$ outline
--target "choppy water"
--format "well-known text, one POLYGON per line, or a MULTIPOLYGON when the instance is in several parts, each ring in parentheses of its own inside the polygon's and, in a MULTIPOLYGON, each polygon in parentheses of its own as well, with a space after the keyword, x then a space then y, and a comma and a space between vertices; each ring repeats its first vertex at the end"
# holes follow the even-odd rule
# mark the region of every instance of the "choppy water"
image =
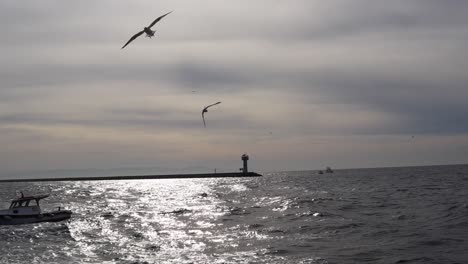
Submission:
POLYGON ((18 226, 0 226, 0 263, 468 263, 468 166, 426 167, 350 170, 337 171, 333 174, 319 175, 314 171, 269 173, 260 178, 82 182, 16 183, 0 185, 1 207, 7 207, 16 190, 26 190, 37 193, 52 193, 51 197, 43 201, 43 211, 61 205, 75 212, 70 221, 59 223, 46 223, 18 226))

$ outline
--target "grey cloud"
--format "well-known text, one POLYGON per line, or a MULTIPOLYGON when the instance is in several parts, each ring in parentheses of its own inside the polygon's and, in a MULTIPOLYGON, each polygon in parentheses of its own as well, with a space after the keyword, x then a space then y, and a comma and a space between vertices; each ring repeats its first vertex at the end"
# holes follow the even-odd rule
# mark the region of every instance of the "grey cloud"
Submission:
MULTIPOLYGON (((149 131, 167 131, 185 129, 201 128, 203 124, 201 117, 201 106, 199 111, 191 113, 187 113, 174 119, 174 111, 164 110, 151 110, 142 107, 124 108, 117 106, 113 108, 106 108, 101 111, 95 111, 95 116, 83 117, 79 117, 69 116, 59 113, 54 114, 50 113, 45 114, 28 112, 21 113, 5 114, 0 115, 0 125, 22 125, 61 126, 65 125, 95 128, 111 128, 115 129, 126 128, 137 128, 149 131)), ((213 130, 222 129, 222 130, 239 128, 239 124, 246 123, 246 119, 241 116, 231 113, 226 113, 223 115, 222 128, 217 124, 222 123, 211 117, 209 118, 211 125, 210 129, 213 130)))
POLYGON ((306 78, 310 81, 310 87, 321 87, 317 93, 327 97, 331 102, 367 106, 371 110, 395 114, 401 118, 400 126, 384 127, 378 131, 371 129, 366 132, 366 128, 358 129, 363 133, 416 133, 427 134, 468 133, 468 124, 462 121, 468 113, 468 107, 463 99, 468 97, 468 92, 465 88, 466 81, 454 80, 450 82, 436 83, 415 79, 398 79, 375 75, 367 75, 363 73, 358 73, 352 76, 331 72, 323 73, 306 78))
POLYGON ((179 88, 194 89, 208 89, 224 90, 224 87, 235 84, 239 86, 252 82, 254 78, 251 73, 248 73, 244 70, 238 68, 241 66, 229 67, 204 62, 190 63, 179 62, 171 65, 91 65, 52 65, 39 67, 35 66, 27 67, 23 67, 21 72, 7 71, 0 73, 3 82, 2 87, 30 87, 50 85, 66 85, 76 83, 86 84, 87 83, 111 80, 116 81, 128 80, 149 81, 163 81, 177 83, 179 88))
MULTIPOLYGON (((255 71, 241 65, 221 67, 204 63, 182 63, 154 69, 132 65, 119 67, 109 66, 100 68, 91 66, 44 67, 25 73, 28 78, 36 76, 37 80, 32 79, 27 83, 14 83, 9 85, 15 86, 27 84, 31 86, 38 85, 62 85, 100 81, 113 80, 145 80, 155 82, 173 83, 180 89, 207 91, 215 91, 219 94, 234 94, 241 91, 248 91, 253 84, 258 89, 269 91, 281 89, 286 93, 296 93, 303 94, 302 99, 314 98, 319 94, 328 100, 323 103, 338 103, 367 106, 371 110, 381 111, 396 114, 402 117, 402 126, 393 128, 384 127, 381 132, 371 129, 369 133, 386 133, 390 130, 394 133, 418 132, 423 133, 464 133, 468 131, 468 127, 453 117, 461 118, 468 110, 464 101, 468 93, 464 88, 467 80, 459 79, 438 81, 431 78, 423 79, 416 77, 385 73, 386 67, 369 72, 365 69, 318 69, 304 72, 268 69, 259 69, 255 71), (40 77, 54 74, 55 78, 46 78, 41 82, 40 77)), ((158 117, 158 113, 149 112, 125 111, 120 110, 118 115, 125 114, 129 120, 97 121, 88 120, 87 123, 114 125, 152 125, 153 121, 139 120, 138 115, 158 117)), ((189 126, 198 126, 198 121, 179 120, 189 126)), ((157 122, 173 127, 178 126, 166 120, 157 122)), ((366 133, 364 129, 357 129, 357 132, 366 133)), ((85 120, 74 120, 73 122, 85 122, 85 120)), ((56 120, 53 122, 67 122, 64 120, 56 120)), ((234 123, 242 122, 238 118, 234 123)), ((251 97, 252 103, 257 99, 251 97)), ((113 119, 110 115, 105 118, 113 119)))
MULTIPOLYGON (((456 28, 463 29, 468 23, 465 15, 468 8, 468 4, 462 1, 418 1, 393 1, 389 2, 373 1, 336 1, 326 5, 317 1, 292 1, 296 4, 281 5, 277 8, 273 7, 267 12, 259 13, 251 10, 260 10, 267 6, 272 6, 271 2, 260 1, 252 3, 240 2, 235 5, 228 5, 223 9, 214 1, 202 2, 207 6, 216 6, 212 10, 203 8, 198 16, 190 12, 194 5, 183 2, 172 2, 173 7, 180 9, 180 15, 173 18, 170 29, 164 30, 165 36, 172 40, 181 39, 205 39, 209 40, 232 39, 260 39, 282 43, 299 40, 326 40, 372 33, 384 34, 389 31, 415 32, 419 30, 444 30, 456 28), (244 18, 238 19, 241 11, 244 18), (288 9, 290 10, 281 12, 277 10, 288 9), (217 23, 206 22, 211 20, 217 23), (237 6, 243 8, 232 8, 237 6)), ((132 5, 109 1, 66 3, 58 1, 47 1, 38 5, 34 2, 9 4, 2 3, 0 22, 9 26, 0 28, 1 35, 12 36, 4 38, 1 44, 9 43, 14 45, 27 43, 31 46, 41 44, 54 45, 54 42, 63 43, 105 43, 109 45, 125 36, 124 41, 132 31, 126 31, 134 28, 127 25, 129 20, 133 23, 142 19, 136 17, 137 13, 132 10, 141 6, 141 2, 132 5), (115 12, 103 11, 111 7, 115 12)))
POLYGON ((231 85, 236 85, 236 87, 241 87, 253 82, 255 78, 246 72, 236 67, 229 67, 218 65, 213 65, 205 64, 203 65, 195 63, 181 63, 168 70, 169 76, 172 76, 173 80, 180 82, 185 86, 197 89, 214 89, 218 91, 224 90, 231 85))

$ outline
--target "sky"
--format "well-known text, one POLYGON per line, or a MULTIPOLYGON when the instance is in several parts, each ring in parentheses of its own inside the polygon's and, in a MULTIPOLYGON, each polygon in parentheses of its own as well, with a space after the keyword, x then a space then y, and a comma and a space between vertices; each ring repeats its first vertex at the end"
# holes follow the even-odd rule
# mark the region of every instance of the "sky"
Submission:
POLYGON ((188 169, 234 171, 241 166, 241 154, 249 153, 251 170, 260 171, 304 170, 308 169, 378 167, 468 163, 468 1, 458 0, 353 0, 315 1, 311 0, 199 1, 122 1, 118 0, 84 1, 10 1, 0 0, 0 178, 24 172, 31 176, 42 171, 78 170, 110 170, 146 168, 157 173, 159 169, 188 169), (154 26, 157 35, 151 39, 142 36, 121 50, 128 39, 159 16, 170 11, 174 11, 154 26), (201 116, 202 107, 218 101, 222 103, 209 109, 204 128, 201 116))

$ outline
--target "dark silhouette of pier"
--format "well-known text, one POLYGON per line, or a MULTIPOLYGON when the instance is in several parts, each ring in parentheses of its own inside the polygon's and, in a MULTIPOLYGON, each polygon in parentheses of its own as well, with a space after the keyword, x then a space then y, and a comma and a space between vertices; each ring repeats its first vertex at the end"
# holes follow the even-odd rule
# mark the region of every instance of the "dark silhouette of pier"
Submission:
POLYGON ((223 178, 246 177, 259 177, 263 175, 253 172, 249 172, 245 173, 241 172, 242 173, 218 173, 196 174, 181 174, 159 175, 145 175, 123 176, 113 176, 79 177, 64 177, 42 178, 13 179, 8 179, 0 180, 0 183, 15 182, 40 182, 63 181, 96 181, 119 180, 137 180, 160 179, 180 179, 203 178, 223 178))
POLYGON ((152 175, 143 175, 121 176, 97 176, 75 177, 60 177, 38 178, 30 178, 10 179, 6 179, 0 180, 0 183, 17 182, 40 182, 63 181, 96 181, 119 180, 138 180, 161 179, 180 179, 203 178, 224 178, 247 177, 259 177, 263 175, 257 173, 248 171, 248 164, 249 156, 246 154, 242 154, 241 159, 243 162, 243 167, 239 169, 241 172, 220 173, 216 173, 216 168, 214 173, 185 174, 152 175))

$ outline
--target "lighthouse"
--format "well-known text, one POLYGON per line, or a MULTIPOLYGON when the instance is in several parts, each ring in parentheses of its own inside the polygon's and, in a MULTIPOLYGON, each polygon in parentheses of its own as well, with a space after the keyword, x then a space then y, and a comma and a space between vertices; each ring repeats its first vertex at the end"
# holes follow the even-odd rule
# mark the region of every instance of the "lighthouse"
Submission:
POLYGON ((249 156, 247 154, 243 154, 241 158, 243 162, 243 168, 242 170, 243 174, 247 174, 248 172, 248 168, 247 161, 249 160, 249 156))

